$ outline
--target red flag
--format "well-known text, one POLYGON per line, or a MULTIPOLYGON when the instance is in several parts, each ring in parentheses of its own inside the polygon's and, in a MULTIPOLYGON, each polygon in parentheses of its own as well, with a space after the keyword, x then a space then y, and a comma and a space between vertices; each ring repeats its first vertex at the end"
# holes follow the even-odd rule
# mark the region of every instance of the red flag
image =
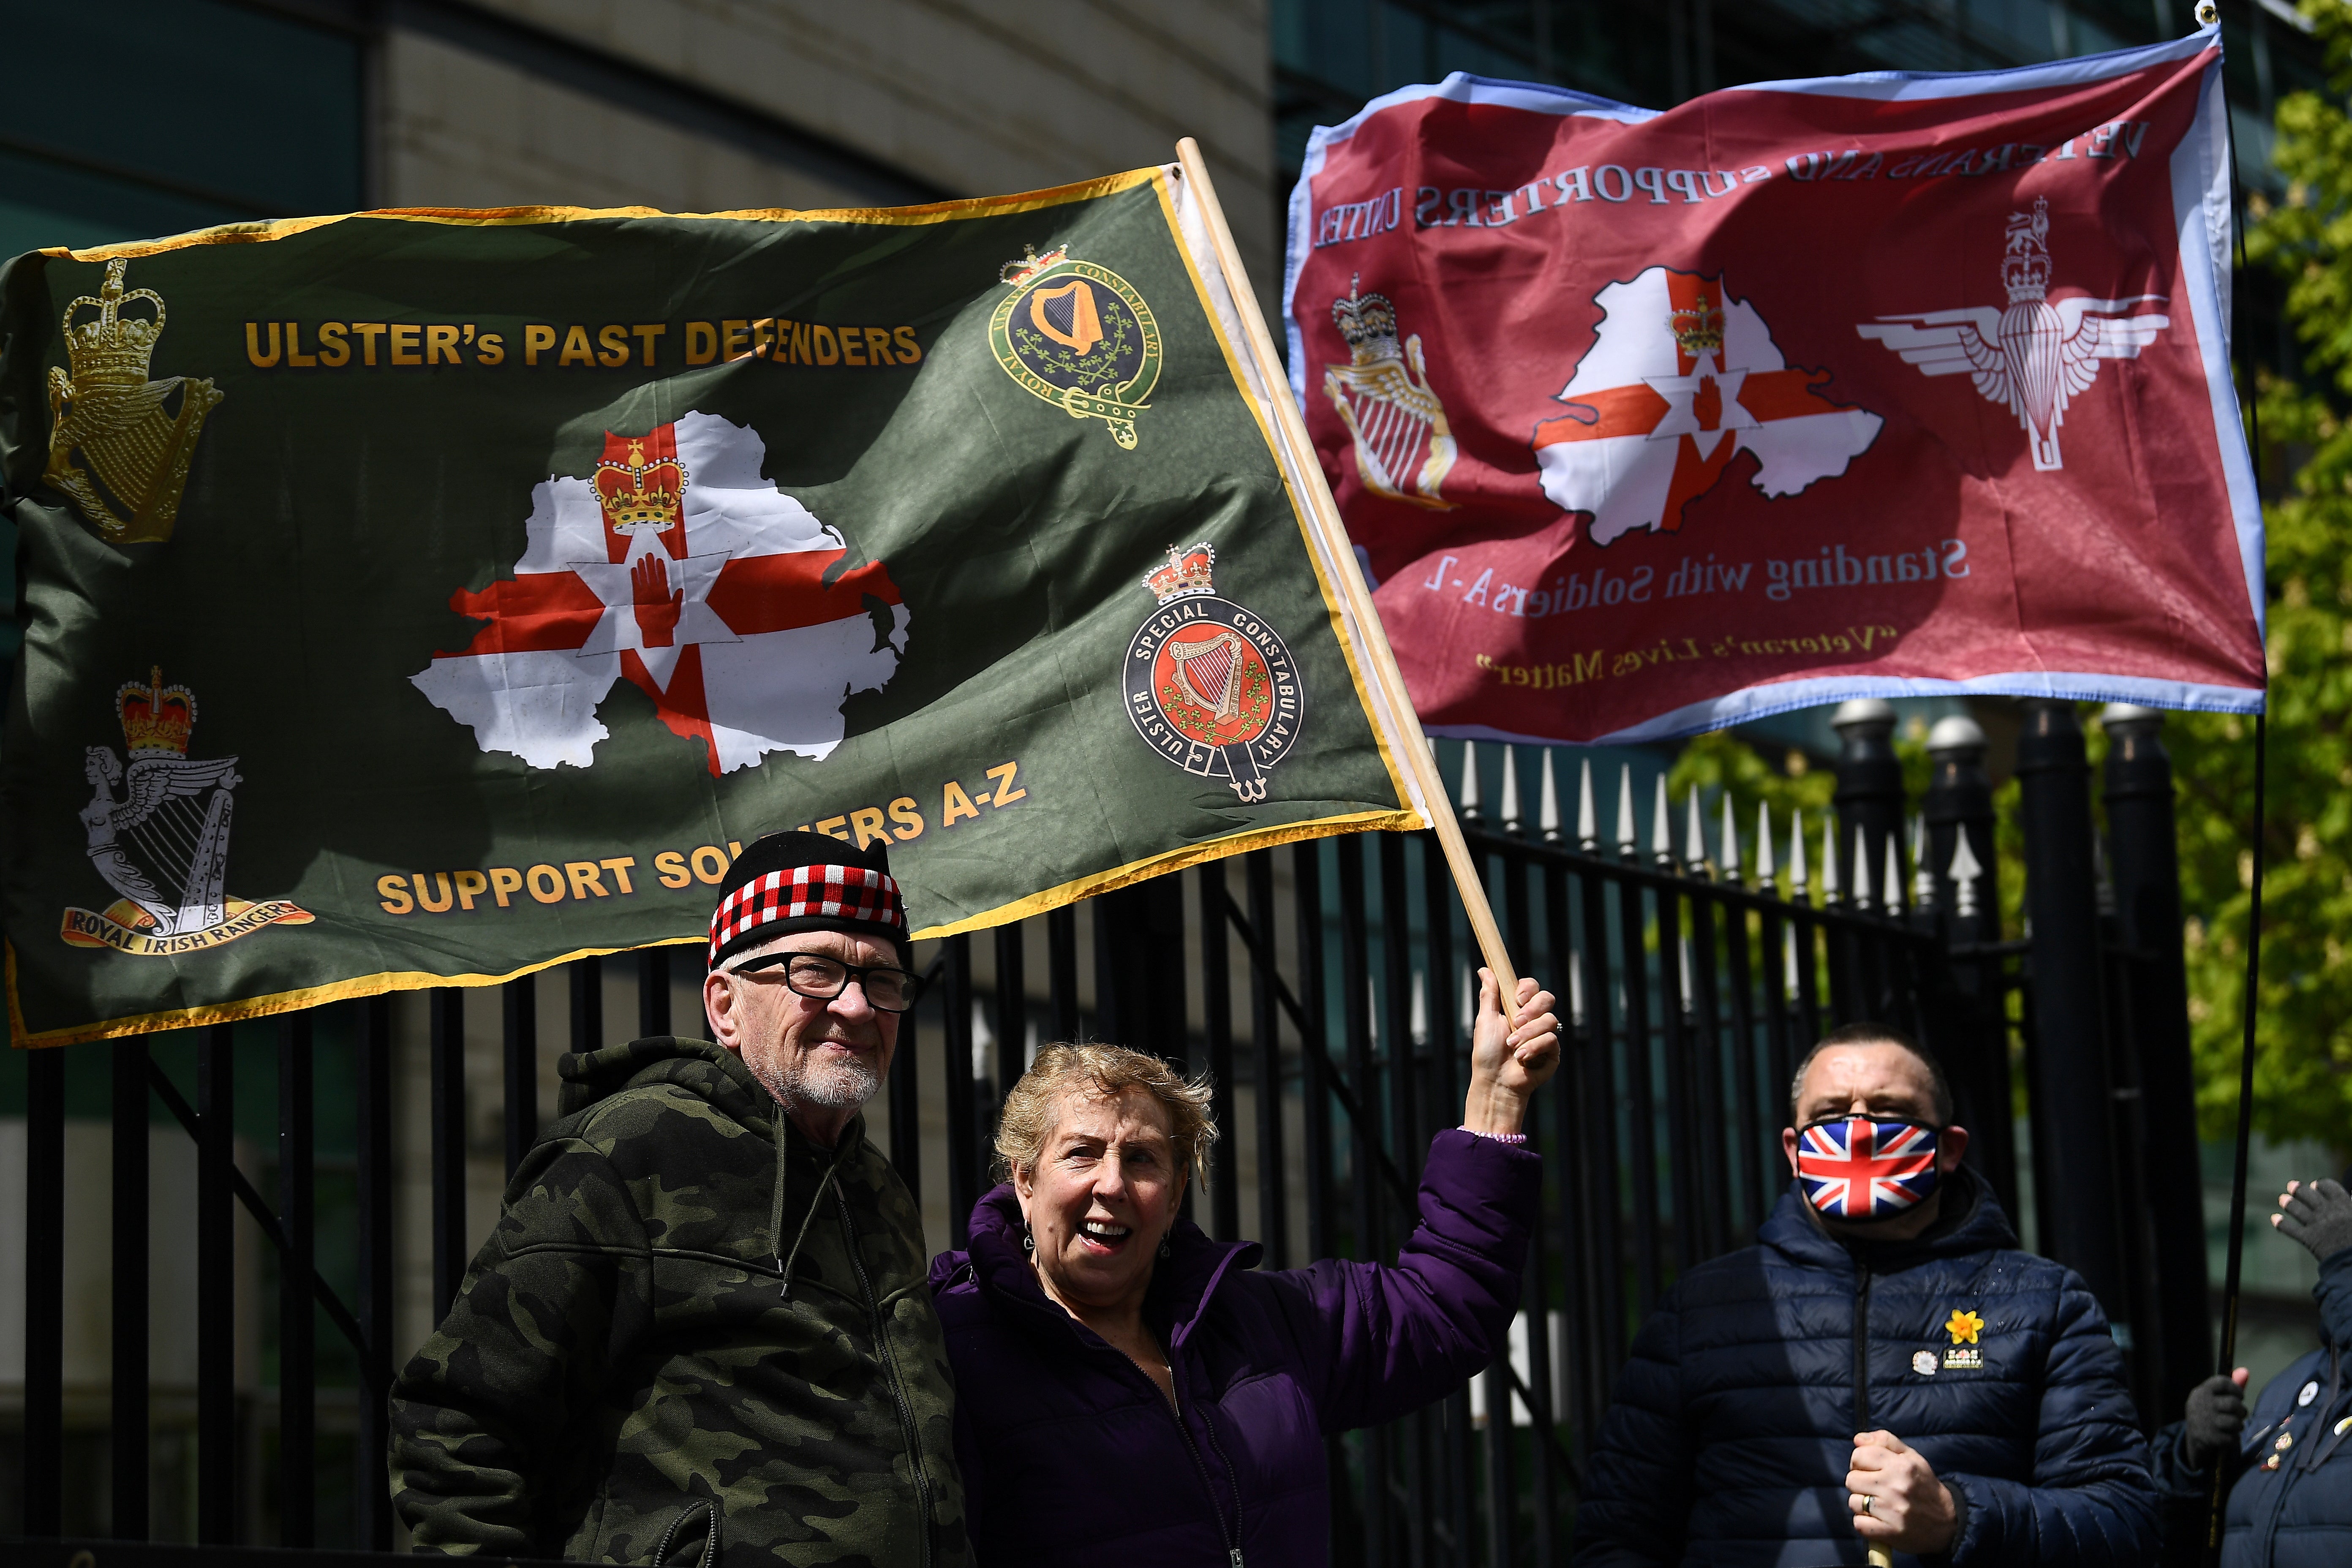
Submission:
POLYGON ((2230 193, 2218 35, 2210 28, 2175 43, 2011 71, 1934 77, 1887 73, 1731 89, 1659 115, 1568 91, 1460 76, 1381 98, 1343 126, 1316 131, 1293 199, 1286 299, 1293 382, 1425 727, 1458 736, 1587 742, 1669 736, 1843 698, 1975 690, 2252 711, 2263 705, 2261 519, 2228 366, 2230 193))

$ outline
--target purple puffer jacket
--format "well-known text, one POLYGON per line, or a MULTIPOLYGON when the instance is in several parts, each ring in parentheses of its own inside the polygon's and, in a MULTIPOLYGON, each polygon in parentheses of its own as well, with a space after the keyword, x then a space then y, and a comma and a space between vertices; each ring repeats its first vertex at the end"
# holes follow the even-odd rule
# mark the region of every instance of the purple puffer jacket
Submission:
POLYGON ((1433 1139, 1418 1202, 1421 1224, 1392 1267, 1326 1259, 1301 1270, 1257 1273, 1258 1243, 1218 1243, 1181 1219, 1155 1271, 1144 1314, 1169 1350, 1182 1422, 1144 1373, 1045 1296, 1023 1251, 1020 1209, 1009 1185, 991 1191, 972 1212, 971 1248, 935 1258, 930 1279, 958 1389, 954 1436, 964 1481, 967 1525, 979 1564, 1213 1568, 1315 1568, 1328 1559, 1325 1436, 1394 1419, 1440 1398, 1492 1361, 1516 1304, 1539 1189, 1540 1160, 1523 1150, 1454 1130, 1433 1139))

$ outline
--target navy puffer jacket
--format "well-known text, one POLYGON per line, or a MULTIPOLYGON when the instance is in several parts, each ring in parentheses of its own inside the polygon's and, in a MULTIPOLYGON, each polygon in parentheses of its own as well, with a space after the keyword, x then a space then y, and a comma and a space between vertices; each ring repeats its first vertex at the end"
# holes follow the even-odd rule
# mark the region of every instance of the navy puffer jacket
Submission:
MULTIPOLYGON (((2323 1263, 2314 1293, 2320 1308, 2322 1348, 2299 1360, 2266 1384, 2248 1417, 2225 1510, 2221 1568, 2340 1568, 2352 1563, 2352 1247, 2334 1253, 2323 1263)), ((2155 1445, 2158 1476, 2176 1506, 2168 1510, 2168 1562, 2201 1563, 2210 1500, 2210 1471, 2190 1468, 2179 1447, 2183 1426, 2179 1422, 2160 1432, 2155 1445)))
POLYGON ((1816 1224, 1793 1184, 1759 1232, 1760 1244, 1692 1268, 1643 1325, 1589 1461, 1577 1528, 1578 1568, 1639 1564, 1817 1565, 1865 1562, 1843 1488, 1856 1433, 1884 1427, 1927 1458, 1961 1509, 1950 1564, 2138 1565, 2155 1554, 2159 1521, 2148 1457, 2104 1314, 2079 1278, 2058 1264, 2018 1250, 2013 1229, 1988 1189, 1963 1167, 1945 1186, 1946 1214, 1918 1239, 1848 1247, 1816 1224))

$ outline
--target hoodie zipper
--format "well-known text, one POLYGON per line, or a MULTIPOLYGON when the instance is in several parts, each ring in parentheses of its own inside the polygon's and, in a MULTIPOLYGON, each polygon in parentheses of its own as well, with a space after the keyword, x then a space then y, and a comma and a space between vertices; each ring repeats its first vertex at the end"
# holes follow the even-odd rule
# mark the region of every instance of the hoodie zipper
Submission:
POLYGON ((933 1512, 927 1471, 919 1446, 919 1428, 900 1382, 897 1362, 888 1346, 886 1329, 878 1301, 858 1250, 856 1234, 845 1193, 836 1183, 835 1194, 842 1218, 849 1254, 874 1322, 877 1352, 883 1360, 906 1441, 921 1515, 922 1563, 927 1565, 932 1562, 933 1512))
POLYGON ((1868 1321, 1872 1290, 1872 1275, 1867 1263, 1860 1266, 1856 1310, 1853 1337, 1854 1389, 1853 1417, 1856 1435, 1869 1428, 1868 1321))

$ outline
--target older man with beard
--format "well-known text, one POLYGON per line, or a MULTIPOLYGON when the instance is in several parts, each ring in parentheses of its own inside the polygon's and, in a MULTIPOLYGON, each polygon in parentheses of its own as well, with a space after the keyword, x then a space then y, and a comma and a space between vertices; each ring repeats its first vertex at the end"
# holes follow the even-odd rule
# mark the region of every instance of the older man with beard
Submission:
POLYGON ((711 923, 704 1005, 715 1042, 657 1037, 562 1058, 562 1119, 545 1130, 507 1189, 502 1217, 439 1329, 398 1379, 391 1401, 394 1504, 421 1549, 606 1562, 951 1568, 969 1557, 952 1442, 952 1390, 929 1291, 918 1208, 889 1164, 866 1139, 860 1109, 886 1081, 901 1015, 916 1002, 906 915, 884 851, 797 832, 759 839, 729 869, 711 923))

